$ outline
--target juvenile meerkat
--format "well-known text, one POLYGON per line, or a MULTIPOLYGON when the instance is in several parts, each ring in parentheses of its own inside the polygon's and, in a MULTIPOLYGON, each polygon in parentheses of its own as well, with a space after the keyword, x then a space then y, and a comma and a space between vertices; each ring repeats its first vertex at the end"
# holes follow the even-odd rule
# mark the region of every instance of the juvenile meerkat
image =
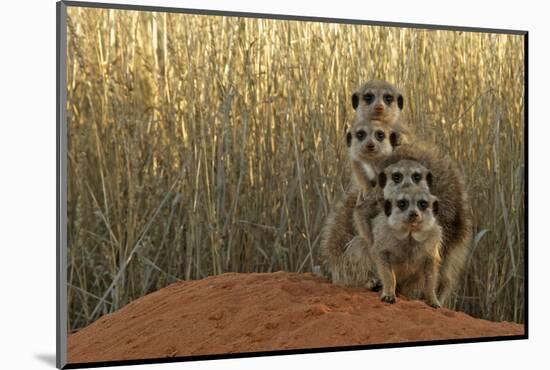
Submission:
POLYGON ((374 241, 371 252, 376 268, 377 274, 382 283, 381 301, 389 303, 395 303, 397 289, 403 294, 411 298, 416 298, 421 294, 426 302, 433 307, 441 307, 436 294, 440 257, 442 230, 435 217, 438 211, 439 205, 437 199, 428 192, 417 186, 408 186, 402 188, 384 200, 384 211, 373 219, 373 233, 374 241))
POLYGON ((346 143, 352 168, 353 180, 357 190, 365 190, 374 186, 377 182, 378 170, 378 163, 388 157, 396 147, 402 144, 406 139, 406 134, 397 131, 379 121, 364 121, 356 121, 352 127, 346 132, 346 143))
MULTIPOLYGON (((321 270, 324 275, 329 275, 334 283, 342 285, 355 286, 363 286, 373 289, 377 288, 378 282, 373 274, 374 268, 371 258, 369 260, 367 241, 358 234, 353 222, 353 211, 359 199, 366 197, 371 198, 374 194, 365 191, 377 182, 377 163, 387 157, 402 140, 401 134, 382 122, 365 120, 356 122, 345 135, 354 179, 352 189, 342 197, 332 209, 323 228, 320 249, 321 270)), ((380 211, 376 209, 376 201, 370 211, 375 215, 380 211)))
POLYGON ((403 94, 394 86, 384 81, 378 80, 370 80, 357 89, 352 95, 352 104, 353 108, 356 112, 356 118, 361 121, 368 120, 376 120, 390 126, 395 126, 399 121, 404 104, 403 94))
POLYGON ((442 229, 441 264, 438 292, 441 303, 446 305, 464 267, 470 248, 473 230, 472 220, 473 216, 469 198, 466 189, 464 176, 459 170, 455 162, 435 147, 431 146, 426 143, 418 142, 412 144, 402 145, 382 161, 379 166, 381 170, 378 183, 385 194, 391 194, 396 185, 391 178, 394 170, 400 168, 403 178, 418 171, 423 177, 425 183, 429 188, 431 193, 439 199, 440 209, 436 216, 438 223, 442 229), (418 163, 424 168, 419 172, 418 163), (424 171, 429 168, 429 172, 424 171))

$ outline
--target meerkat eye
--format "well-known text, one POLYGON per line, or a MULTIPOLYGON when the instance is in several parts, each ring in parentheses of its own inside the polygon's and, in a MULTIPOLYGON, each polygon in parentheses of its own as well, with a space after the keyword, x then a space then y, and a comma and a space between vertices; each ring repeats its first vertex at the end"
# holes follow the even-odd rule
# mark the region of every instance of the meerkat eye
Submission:
POLYGON ((402 181, 403 177, 402 173, 396 172, 392 174, 392 179, 394 182, 394 183, 398 184, 402 181))
POLYGON ((367 104, 371 104, 374 100, 375 97, 374 94, 370 93, 368 93, 364 95, 364 99, 367 104))
POLYGON ((384 140, 386 135, 385 134, 383 131, 379 130, 377 132, 376 130, 375 136, 377 140, 381 142, 382 141, 384 140))
POLYGON ((418 200, 418 205, 419 209, 424 210, 426 210, 428 207, 428 202, 425 200, 420 200, 419 202, 418 200))
POLYGON ((356 138, 360 141, 364 140, 366 136, 366 132, 364 130, 360 130, 356 132, 356 138))
POLYGON ((419 183, 421 181, 422 177, 420 173, 416 173, 416 172, 412 174, 412 178, 415 183, 419 183))
POLYGON ((393 95, 389 94, 385 94, 383 98, 387 105, 389 105, 393 102, 394 98, 393 95))
POLYGON ((407 200, 403 199, 398 201, 397 200, 397 205, 399 209, 404 210, 408 207, 408 203, 409 203, 407 200))

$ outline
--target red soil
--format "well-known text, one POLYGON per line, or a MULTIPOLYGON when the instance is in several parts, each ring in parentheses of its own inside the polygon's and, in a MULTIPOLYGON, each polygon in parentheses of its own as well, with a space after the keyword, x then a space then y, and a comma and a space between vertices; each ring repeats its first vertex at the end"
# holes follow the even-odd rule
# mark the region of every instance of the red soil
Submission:
POLYGON ((68 362, 74 363, 181 356, 292 349, 332 347, 351 345, 497 336, 524 334, 524 325, 509 323, 497 323, 472 318, 466 314, 445 309, 433 309, 422 302, 399 299, 393 306, 380 302, 378 294, 360 289, 338 287, 310 274, 278 272, 269 274, 244 274, 230 273, 194 281, 179 282, 136 300, 113 314, 106 315, 87 327, 68 337, 68 362))

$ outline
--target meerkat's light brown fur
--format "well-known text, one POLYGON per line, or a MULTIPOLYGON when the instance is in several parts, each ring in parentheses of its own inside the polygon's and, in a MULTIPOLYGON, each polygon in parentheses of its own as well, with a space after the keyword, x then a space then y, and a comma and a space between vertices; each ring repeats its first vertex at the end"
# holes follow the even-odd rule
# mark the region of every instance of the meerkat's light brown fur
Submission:
POLYGON ((372 227, 374 240, 370 253, 375 263, 377 274, 382 283, 382 289, 381 300, 388 303, 395 302, 397 289, 406 296, 412 298, 418 298, 422 296, 427 303, 434 307, 440 307, 436 292, 438 277, 442 231, 435 217, 438 207, 436 198, 418 186, 408 186, 394 193, 388 198, 384 200, 384 211, 374 218, 372 227))
POLYGON ((352 217, 358 197, 358 192, 347 192, 335 205, 331 211, 323 228, 320 249, 320 257, 321 267, 325 276, 329 277, 334 284, 359 287, 366 287, 370 289, 376 288, 377 282, 375 275, 375 267, 369 254, 369 247, 366 242, 357 232, 353 224, 352 217))

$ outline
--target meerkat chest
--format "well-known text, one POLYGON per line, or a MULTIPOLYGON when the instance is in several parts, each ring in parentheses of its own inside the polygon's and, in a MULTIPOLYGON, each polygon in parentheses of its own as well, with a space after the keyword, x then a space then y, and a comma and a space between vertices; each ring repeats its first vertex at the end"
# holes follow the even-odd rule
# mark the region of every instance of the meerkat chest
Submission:
POLYGON ((394 247, 391 248, 392 262, 395 265, 403 265, 403 269, 409 269, 411 265, 416 265, 419 261, 424 259, 428 253, 427 252, 424 247, 423 242, 419 242, 409 237, 405 238, 407 239, 401 240, 396 240, 394 247))
POLYGON ((363 171, 369 180, 372 181, 376 180, 377 172, 374 163, 368 162, 362 162, 361 165, 363 171))

